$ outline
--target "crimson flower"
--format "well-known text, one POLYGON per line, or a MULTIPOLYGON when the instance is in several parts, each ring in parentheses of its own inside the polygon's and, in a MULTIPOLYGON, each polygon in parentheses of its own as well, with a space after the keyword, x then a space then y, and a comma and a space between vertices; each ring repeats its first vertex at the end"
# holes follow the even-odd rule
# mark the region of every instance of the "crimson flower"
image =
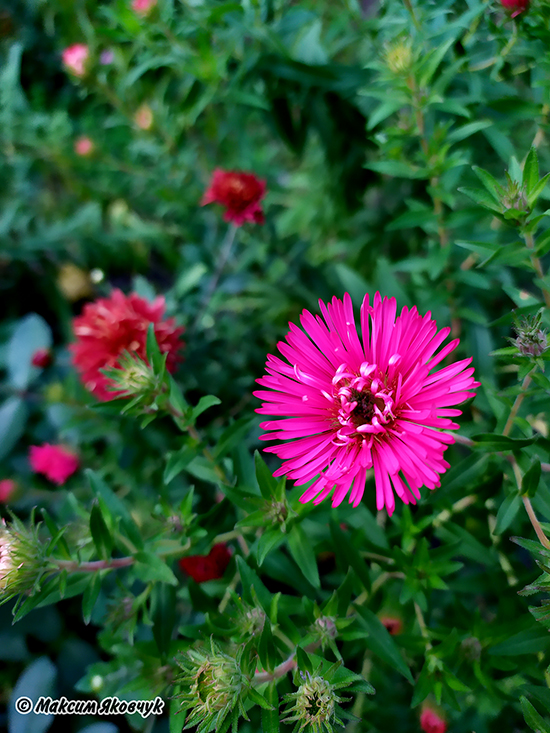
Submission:
POLYGON ((180 568, 198 583, 202 583, 214 579, 222 578, 231 558, 231 553, 227 546, 223 543, 218 543, 212 547, 208 555, 195 555, 182 558, 179 561, 180 568))
POLYGON ((211 182, 202 199, 201 206, 214 202, 218 203, 225 207, 224 219, 239 226, 246 221, 263 224, 265 220, 260 203, 266 192, 266 186, 265 181, 258 179, 254 174, 235 171, 226 171, 218 168, 214 170, 211 182))
POLYGON ((0 503, 7 503, 14 492, 16 488, 16 482, 10 479, 4 479, 0 481, 0 503))
POLYGON ((398 635, 402 633, 403 629, 403 624, 402 619, 396 616, 392 616, 388 614, 384 614, 380 616, 380 621, 391 635, 398 635))
POLYGON ((62 61, 67 70, 76 76, 83 77, 86 73, 86 65, 89 58, 89 50, 87 45, 78 43, 64 49, 62 56, 62 61))
POLYGON ((52 358, 51 351, 46 348, 40 348, 35 351, 32 357, 32 365, 37 367, 44 368, 48 367, 52 362, 52 358))
POLYGON ((374 468, 377 510, 385 507, 391 516, 395 507, 394 490, 404 503, 416 503, 421 485, 433 489, 440 485, 440 476, 449 466, 442 454, 455 439, 445 431, 460 427, 450 419, 462 411, 448 408, 474 396, 475 383, 469 357, 434 372, 435 367, 457 347, 459 340, 454 340, 435 353, 450 332, 449 327, 439 331, 429 312, 423 318, 415 308, 404 308, 396 319, 396 300, 376 293, 371 306, 367 293, 361 307, 362 342, 356 329, 351 298, 347 293, 342 301, 335 297, 329 305, 319 302, 324 319, 304 310, 300 319, 304 331, 292 323, 285 342, 279 342, 278 349, 289 363, 269 354, 266 365, 267 375, 256 381, 266 389, 253 393, 265 402, 255 412, 280 418, 260 424, 266 432, 260 439, 285 441, 265 449, 285 460, 274 476, 286 475, 300 485, 313 481, 299 500, 304 503, 313 500, 316 505, 334 491, 331 504, 337 507, 351 490, 349 502, 357 507, 364 492, 367 470, 374 468))
POLYGON ((63 446, 45 443, 41 446, 31 446, 29 453, 29 461, 34 472, 45 475, 49 480, 58 485, 62 485, 79 467, 79 459, 73 452, 63 446))
POLYGON ((424 733, 446 733, 447 729, 447 725, 444 719, 435 711, 429 707, 425 707, 422 711, 420 718, 420 724, 424 733))
POLYGON ((109 380, 98 370, 118 366, 119 357, 126 351, 137 354, 141 359, 146 360, 146 340, 149 323, 153 323, 156 338, 160 351, 167 354, 167 368, 170 373, 174 371, 180 358, 177 353, 183 346, 180 337, 184 329, 176 326, 173 318, 163 319, 165 304, 164 297, 159 296, 151 303, 134 293, 126 295, 119 290, 114 290, 110 296, 85 305, 81 316, 74 318, 73 328, 77 341, 69 347, 72 354, 72 361, 79 372, 84 384, 98 399, 103 401, 113 399, 123 393, 108 390, 109 380))
POLYGON ((504 9, 508 11, 512 11, 510 16, 513 18, 520 14, 529 8, 530 0, 500 0, 501 4, 504 9))

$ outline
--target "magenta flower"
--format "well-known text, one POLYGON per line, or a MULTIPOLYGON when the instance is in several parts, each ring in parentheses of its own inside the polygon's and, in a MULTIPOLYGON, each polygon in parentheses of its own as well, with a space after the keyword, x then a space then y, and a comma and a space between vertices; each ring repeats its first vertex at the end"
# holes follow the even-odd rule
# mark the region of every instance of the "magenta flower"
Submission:
POLYGON ((61 445, 53 445, 45 443, 40 446, 30 446, 29 453, 29 460, 32 470, 36 473, 45 475, 49 480, 58 485, 63 485, 71 475, 78 470, 80 463, 79 459, 72 451, 61 445))
POLYGON ((62 61, 67 70, 76 76, 81 77, 85 76, 89 59, 89 50, 87 45, 79 43, 66 47, 62 53, 62 61))
POLYGON ((309 335, 292 323, 285 342, 279 342, 278 348, 289 364, 269 354, 266 367, 268 375, 256 381, 267 390, 256 391, 254 395, 265 401, 256 412, 283 418, 262 423, 264 440, 277 439, 285 442, 264 449, 285 460, 274 476, 286 475, 300 485, 314 480, 299 500, 318 504, 334 490, 332 505, 337 507, 351 490, 349 502, 357 506, 364 492, 367 470, 374 467, 377 510, 385 506, 390 516, 395 509, 394 490, 406 505, 420 498, 419 488, 425 485, 432 490, 440 485, 440 476, 449 466, 442 455, 455 438, 439 431, 459 428, 451 419, 461 414, 460 410, 449 408, 475 395, 474 368, 467 368, 472 358, 462 360, 434 372, 434 368, 457 347, 458 338, 436 352, 450 332, 449 327, 438 331, 430 312, 421 317, 416 308, 404 308, 396 319, 396 300, 376 293, 372 306, 367 293, 361 307, 362 343, 357 333, 350 295, 346 294, 342 301, 334 297, 331 304, 319 303, 325 321, 304 309, 301 318, 302 327, 309 335))

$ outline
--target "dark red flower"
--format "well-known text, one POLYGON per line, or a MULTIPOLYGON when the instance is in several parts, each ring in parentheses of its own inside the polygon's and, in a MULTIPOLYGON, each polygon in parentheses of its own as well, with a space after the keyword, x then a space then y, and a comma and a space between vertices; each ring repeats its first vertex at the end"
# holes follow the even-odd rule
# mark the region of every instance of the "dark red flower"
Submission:
POLYGON ((4 479, 0 481, 0 503, 7 503, 17 487, 16 482, 10 479, 4 479))
POLYGON ((520 14, 529 8, 530 0, 500 0, 502 7, 508 11, 512 11, 510 16, 513 18, 520 14))
POLYGON ((420 718, 420 725, 424 733, 446 733, 447 729, 447 725, 445 721, 436 711, 426 706, 422 711, 420 718))
POLYGON ((231 552, 224 543, 220 543, 213 546, 208 555, 195 555, 182 558, 179 561, 180 568, 198 583, 202 583, 210 580, 222 578, 231 558, 231 552))
POLYGON ((37 367, 44 368, 48 367, 52 361, 52 356, 50 350, 46 348, 41 348, 34 352, 32 359, 32 365, 37 367))
POLYGON ((121 392, 108 390, 109 380, 98 370, 118 366, 119 358, 124 351, 135 353, 142 359, 146 360, 146 340, 149 323, 153 323, 156 338, 160 351, 167 354, 167 368, 170 373, 174 371, 180 358, 177 353, 183 346, 180 337, 184 329, 176 326, 173 318, 163 319, 165 304, 164 297, 159 296, 151 303, 134 293, 127 296, 119 290, 114 290, 110 296, 85 305, 81 316, 74 319, 73 328, 77 341, 69 347, 72 354, 73 363, 81 375, 84 385, 100 400, 108 400, 120 396, 121 392))
POLYGON ((73 452, 61 445, 53 445, 45 443, 41 446, 31 446, 29 452, 29 460, 33 471, 44 475, 51 481, 61 486, 79 467, 79 459, 73 452))
POLYGON ((266 190, 265 181, 258 179, 254 174, 235 171, 226 171, 218 168, 214 170, 211 182, 202 199, 201 206, 214 202, 218 203, 225 207, 224 219, 239 226, 246 221, 262 224, 266 221, 259 201, 265 196, 266 190))

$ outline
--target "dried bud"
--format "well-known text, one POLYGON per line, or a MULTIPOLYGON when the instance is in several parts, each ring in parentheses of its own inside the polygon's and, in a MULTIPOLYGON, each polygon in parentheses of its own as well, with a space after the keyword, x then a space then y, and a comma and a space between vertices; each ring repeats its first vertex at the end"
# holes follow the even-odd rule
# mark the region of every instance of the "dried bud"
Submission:
POLYGON ((516 346, 522 355, 535 358, 540 356, 548 349, 547 331, 541 328, 542 311, 538 311, 540 312, 535 316, 523 318, 514 327, 517 337, 512 343, 516 346))
POLYGON ((322 733, 323 730, 332 732, 332 725, 343 725, 336 712, 336 704, 344 700, 336 695, 335 687, 319 675, 313 676, 308 672, 299 674, 304 681, 295 693, 285 695, 283 700, 294 703, 284 712, 288 717, 281 719, 281 722, 296 722, 299 726, 298 730, 310 729, 316 733, 322 733))
POLYGON ((182 700, 179 712, 189 710, 185 727, 202 724, 200 730, 214 730, 214 720, 217 730, 228 714, 238 707, 242 709, 241 698, 245 693, 249 680, 243 675, 240 665, 240 655, 238 651, 235 658, 226 654, 211 640, 211 650, 188 649, 177 661, 183 672, 173 680, 182 687, 182 692, 175 698, 182 700))
POLYGON ((30 593, 39 577, 41 570, 45 568, 44 549, 38 538, 36 527, 27 528, 15 517, 9 526, 3 519, 0 525, 0 595, 9 598, 22 593, 30 593))
POLYGON ((387 66, 393 74, 400 76, 409 73, 414 59, 410 41, 406 40, 400 40, 386 47, 385 56, 385 61, 387 66))
POLYGON ((479 659, 481 654, 482 648, 481 644, 478 638, 471 636, 473 637, 468 637, 461 642, 461 648, 465 658, 469 661, 473 662, 479 659))

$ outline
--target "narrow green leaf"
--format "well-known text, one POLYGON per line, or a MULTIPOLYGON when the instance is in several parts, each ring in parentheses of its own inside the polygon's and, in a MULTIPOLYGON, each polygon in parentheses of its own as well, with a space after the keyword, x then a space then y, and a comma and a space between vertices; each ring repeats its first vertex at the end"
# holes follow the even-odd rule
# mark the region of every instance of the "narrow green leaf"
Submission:
POLYGON ((128 509, 125 504, 91 468, 85 471, 91 487, 95 495, 102 498, 107 509, 111 514, 113 518, 120 518, 120 527, 136 548, 143 548, 143 541, 139 530, 128 509))
POLYGON ((303 529, 299 524, 295 524, 288 534, 288 544, 291 555, 308 581, 316 588, 320 588, 320 581, 316 559, 311 543, 308 539, 303 529))
POLYGON ((483 184, 485 188, 491 195, 495 202, 499 202, 504 190, 497 180, 487 171, 477 166, 473 166, 472 169, 483 184))
POLYGON ((255 688, 251 687, 248 690, 248 698, 265 710, 270 710, 272 706, 270 704, 255 688))
POLYGON ((82 603, 83 620, 86 625, 89 624, 93 610, 101 589, 101 575, 99 572, 91 573, 88 584, 85 589, 83 594, 82 603))
POLYGON ((172 634, 176 619, 176 591, 173 585, 165 583, 156 583, 153 587, 151 593, 151 617, 153 624, 152 631, 158 648, 161 655, 166 655, 169 650, 172 634))
POLYGON ((260 454, 259 451, 255 451, 254 457, 255 461, 256 475, 259 487, 263 497, 267 500, 271 500, 275 498, 277 487, 277 481, 273 476, 260 454))
POLYGON ((169 454, 167 463, 164 471, 163 480, 165 485, 169 484, 180 472, 184 470, 194 457, 195 457, 196 453, 195 449, 189 446, 183 446, 179 451, 169 454))
POLYGON ((476 203, 488 209, 501 214, 501 206, 496 203, 491 195, 488 194, 485 190, 481 189, 465 187, 459 187, 458 191, 466 195, 476 203))
POLYGON ((527 195, 531 193, 539 181, 539 167, 537 151, 535 147, 531 147, 526 159, 523 170, 522 185, 526 187, 527 195))
POLYGON ((541 463, 539 459, 535 458, 532 464, 523 476, 522 487, 522 493, 532 498, 536 495, 539 485, 541 477, 541 463))
POLYGON ((222 434, 218 442, 213 451, 214 457, 217 458, 221 457, 227 453, 242 440, 249 432, 253 422, 253 418, 245 417, 238 420, 227 428, 222 434))
POLYGON ((221 400, 217 397, 213 395, 208 395, 200 398, 198 404, 193 408, 192 413, 192 419, 193 423, 204 411, 215 405, 221 404, 221 400))
POLYGON ((485 433, 472 436, 472 440, 475 442, 474 449, 491 452, 494 451, 513 451, 531 445, 537 440, 537 436, 525 439, 514 439, 499 434, 485 433))
POLYGON ((277 528, 272 528, 265 530, 258 540, 257 544, 256 555, 258 566, 262 565, 267 555, 279 546, 285 539, 285 535, 278 526, 277 528))
POLYGON ((515 518, 522 504, 521 498, 518 493, 512 493, 507 496, 501 504, 497 513, 495 528, 493 534, 499 535, 506 531, 515 518))
POLYGON ((257 597, 265 613, 268 614, 270 609, 272 596, 253 569, 248 566, 245 560, 241 557, 237 556, 236 560, 242 587, 242 594, 245 601, 251 605, 254 605, 254 600, 252 594, 252 588, 254 588, 257 597))
POLYGON ((550 726, 542 717, 524 695, 520 697, 520 702, 525 721, 535 733, 550 733, 550 726))
POLYGON ((145 582, 150 581, 159 581, 163 583, 167 583, 173 585, 179 585, 178 581, 173 572, 163 560, 153 552, 145 551, 141 551, 135 554, 136 569, 139 579, 145 582))
POLYGON ((382 623, 370 610, 361 606, 355 605, 358 622, 370 633, 366 643, 370 649, 393 668, 399 672, 412 684, 414 684, 414 680, 408 667, 405 663, 399 650, 394 640, 382 623))
POLYGON ((262 723, 262 729, 263 733, 280 733, 280 721, 278 708, 279 701, 275 682, 273 680, 269 685, 264 694, 267 701, 271 707, 271 709, 266 708, 262 709, 262 715, 261 719, 262 723))
POLYGON ((529 206, 532 207, 536 202, 542 193, 550 179, 550 173, 548 173, 533 186, 532 190, 528 193, 527 198, 529 206))
POLYGON ((358 551, 349 540, 347 535, 343 532, 336 522, 331 517, 330 524, 330 530, 335 553, 345 567, 351 567, 363 585, 365 589, 369 590, 371 586, 370 576, 365 562, 361 557, 358 551))
POLYGON ((91 510, 89 523, 91 535, 100 558, 104 560, 110 558, 113 546, 113 539, 103 516, 99 505, 94 503, 91 510))

